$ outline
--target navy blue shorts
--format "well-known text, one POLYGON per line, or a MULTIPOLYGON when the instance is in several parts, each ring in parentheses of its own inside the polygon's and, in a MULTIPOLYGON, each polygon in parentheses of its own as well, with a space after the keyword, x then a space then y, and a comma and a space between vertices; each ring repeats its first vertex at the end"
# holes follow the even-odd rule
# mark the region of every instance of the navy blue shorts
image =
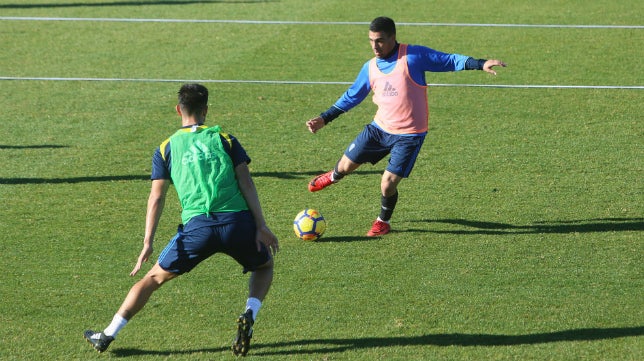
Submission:
POLYGON ((375 164, 389 154, 391 155, 386 169, 390 172, 404 178, 408 177, 412 170, 427 133, 417 134, 409 134, 401 135, 388 133, 373 124, 367 124, 345 151, 345 155, 354 162, 359 164, 370 163, 375 164))
POLYGON ((256 234, 256 225, 250 212, 235 212, 235 221, 218 224, 212 221, 212 218, 206 215, 197 216, 190 220, 186 226, 180 225, 176 234, 160 254, 158 260, 159 266, 169 272, 180 274, 190 271, 202 261, 219 252, 229 255, 239 263, 244 268, 244 272, 253 271, 271 259, 270 252, 265 245, 261 243, 261 251, 257 251, 255 240, 256 234))

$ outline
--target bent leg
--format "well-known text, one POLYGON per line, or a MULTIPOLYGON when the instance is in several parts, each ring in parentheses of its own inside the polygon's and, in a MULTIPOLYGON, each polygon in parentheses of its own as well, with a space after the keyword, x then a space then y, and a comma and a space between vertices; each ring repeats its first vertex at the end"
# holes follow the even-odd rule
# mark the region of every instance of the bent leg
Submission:
POLYGON ((249 283, 249 296, 246 302, 246 310, 237 318, 237 332, 232 345, 232 349, 233 355, 237 355, 245 356, 249 349, 251 339, 253 335, 253 328, 258 313, 262 305, 262 303, 270 288, 273 277, 273 260, 272 258, 251 272, 249 283))
POLYGON ((381 236, 389 233, 391 229, 389 222, 397 202, 398 198, 397 186, 402 179, 403 178, 386 170, 383 174, 381 181, 381 206, 379 216, 373 223, 371 228, 367 233, 367 237, 372 237, 381 236))
POLYGON ((129 292, 117 313, 128 321, 141 310, 148 301, 153 292, 160 288, 164 283, 178 276, 178 274, 173 273, 163 270, 157 262, 148 273, 131 288, 129 292))
POLYGON ((378 219, 379 219, 387 223, 391 218, 395 208, 398 200, 398 195, 397 186, 403 178, 388 171, 384 171, 381 183, 381 208, 380 213, 378 219))
POLYGON ((273 275, 274 263, 272 258, 269 261, 262 265, 252 272, 249 281, 249 298, 256 298, 262 302, 267 295, 273 280, 273 275))
POLYGON ((400 182, 403 178, 387 170, 385 170, 382 177, 381 182, 381 195, 384 197, 390 197, 397 194, 397 187, 400 182))
POLYGON ((327 172, 319 175, 313 178, 309 183, 308 188, 310 192, 316 192, 321 190, 331 185, 340 181, 343 177, 359 167, 361 165, 352 161, 344 154, 336 164, 333 170, 327 172))
POLYGON ((342 174, 343 175, 347 175, 351 173, 358 168, 361 164, 354 162, 351 160, 345 155, 343 155, 339 161, 337 163, 334 170, 338 173, 342 174))

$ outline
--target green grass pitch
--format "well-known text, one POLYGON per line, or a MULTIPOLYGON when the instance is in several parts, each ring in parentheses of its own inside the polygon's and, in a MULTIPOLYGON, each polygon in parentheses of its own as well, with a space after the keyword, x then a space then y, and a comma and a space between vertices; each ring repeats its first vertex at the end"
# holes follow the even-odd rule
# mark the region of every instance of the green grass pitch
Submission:
MULTIPOLYGON (((180 80, 227 80, 268 82, 209 82, 211 105, 208 119, 239 138, 252 158, 251 167, 268 222, 281 240, 274 284, 257 321, 248 360, 644 360, 644 151, 643 4, 639 1, 434 1, 298 0, 250 1, 0 0, 0 133, 1 266, 4 274, 0 283, 0 360, 230 360, 235 319, 244 307, 248 279, 230 259, 217 255, 190 273, 164 286, 122 332, 106 353, 98 355, 81 338, 85 328, 105 328, 135 279, 128 276, 141 248, 152 151, 180 124, 173 109, 180 80), (398 40, 482 58, 500 58, 509 64, 494 77, 481 72, 428 74, 429 83, 499 87, 434 86, 429 89, 430 131, 411 177, 402 182, 391 234, 375 240, 363 237, 379 208, 379 183, 384 164, 366 165, 329 190, 311 194, 306 187, 309 178, 330 168, 375 111, 370 99, 313 136, 303 123, 331 105, 355 77, 362 63, 371 57, 366 22, 385 14, 398 22, 398 40), (327 230, 319 242, 300 242, 292 232, 293 217, 305 207, 317 208, 327 220, 327 230), (90 19, 129 19, 288 21, 283 23, 112 21, 90 19), (539 27, 467 26, 463 24, 606 25, 611 27, 539 27), (422 23, 462 24, 458 26, 410 25, 422 23), (616 86, 620 88, 558 87, 562 86, 616 86)), ((180 209, 172 192, 157 235, 155 256, 175 232, 180 209)))

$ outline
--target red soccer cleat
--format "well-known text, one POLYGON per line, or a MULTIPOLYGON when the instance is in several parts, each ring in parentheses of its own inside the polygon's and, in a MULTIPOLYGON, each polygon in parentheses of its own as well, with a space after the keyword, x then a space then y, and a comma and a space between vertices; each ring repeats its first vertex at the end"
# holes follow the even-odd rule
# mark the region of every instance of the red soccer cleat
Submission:
POLYGON ((375 237, 384 235, 389 233, 391 229, 390 224, 380 220, 375 220, 377 221, 374 221, 372 226, 370 230, 365 234, 369 237, 375 237))
POLYGON ((317 176, 311 180, 308 186, 309 191, 312 192, 316 192, 321 190, 330 185, 335 183, 331 178, 333 171, 330 171, 323 174, 317 176))

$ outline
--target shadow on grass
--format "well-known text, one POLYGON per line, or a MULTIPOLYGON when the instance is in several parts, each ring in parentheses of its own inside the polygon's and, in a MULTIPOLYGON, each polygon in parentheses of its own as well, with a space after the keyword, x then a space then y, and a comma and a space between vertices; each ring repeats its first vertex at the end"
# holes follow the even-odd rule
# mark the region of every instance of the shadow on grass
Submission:
POLYGON ((145 180, 150 181, 150 175, 124 175, 122 176, 105 176, 81 177, 59 178, 0 178, 0 184, 14 185, 21 184, 54 184, 75 183, 98 182, 145 180))
POLYGON ((335 242, 339 243, 346 242, 370 241, 372 241, 376 238, 372 237, 362 236, 352 236, 330 237, 324 237, 323 235, 323 237, 316 241, 314 242, 319 243, 330 243, 335 242))
POLYGON ((231 350, 231 347, 207 348, 202 349, 186 350, 177 350, 173 351, 169 350, 145 350, 133 348, 118 348, 118 346, 114 346, 110 349, 109 353, 111 353, 117 357, 125 357, 142 356, 149 355, 162 356, 183 355, 200 354, 219 353, 231 350))
MULTIPOLYGON (((304 178, 313 177, 321 174, 329 170, 319 170, 317 171, 291 172, 251 172, 252 177, 268 177, 282 179, 300 179, 304 178)), ((353 172, 350 176, 361 175, 370 175, 374 174, 381 175, 383 171, 371 170, 358 170, 353 172)))
MULTIPOLYGON (((389 347, 420 346, 455 346, 470 347, 531 345, 558 342, 596 341, 627 337, 635 337, 644 335, 644 327, 638 326, 636 327, 610 328, 589 328, 521 335, 473 334, 430 334, 417 336, 399 337, 334 338, 326 339, 307 339, 270 343, 261 343, 251 344, 250 355, 257 356, 336 353, 356 350, 389 347)), ((228 351, 228 347, 171 351, 160 351, 133 349, 123 349, 113 348, 112 353, 118 357, 124 357, 144 355, 166 356, 205 353, 216 353, 228 351)))
POLYGON ((173 0, 155 1, 109 1, 94 3, 77 2, 69 3, 46 3, 38 4, 34 3, 20 4, 6 4, 0 5, 0 8, 11 9, 51 8, 85 7, 96 7, 119 6, 136 6, 171 5, 209 4, 226 3, 224 4, 247 3, 258 3, 273 2, 278 0, 173 0))
POLYGON ((536 222, 530 225, 515 225, 504 223, 487 222, 466 220, 462 219, 429 219, 413 221, 413 222, 442 223, 468 227, 468 229, 444 230, 413 230, 409 229, 405 231, 468 235, 468 234, 491 235, 522 234, 584 233, 597 232, 642 231, 644 231, 644 218, 599 218, 597 219, 543 222, 536 222))
POLYGON ((51 149, 62 148, 66 148, 69 146, 61 145, 48 144, 40 145, 4 145, 0 144, 0 149, 51 149))
MULTIPOLYGON (((140 180, 150 181, 150 175, 115 175, 113 176, 88 176, 80 177, 58 178, 21 177, 11 178, 0 178, 0 184, 14 185, 23 184, 51 184, 74 183, 97 182, 140 180)), ((254 177, 268 177, 280 179, 305 179, 322 173, 322 171, 315 171, 313 172, 254 172, 250 174, 254 177)), ((355 171, 355 175, 381 174, 378 171, 355 171)), ((29 146, 32 148, 58 147, 60 146, 29 146)), ((307 186, 304 183, 303 187, 307 186)))

